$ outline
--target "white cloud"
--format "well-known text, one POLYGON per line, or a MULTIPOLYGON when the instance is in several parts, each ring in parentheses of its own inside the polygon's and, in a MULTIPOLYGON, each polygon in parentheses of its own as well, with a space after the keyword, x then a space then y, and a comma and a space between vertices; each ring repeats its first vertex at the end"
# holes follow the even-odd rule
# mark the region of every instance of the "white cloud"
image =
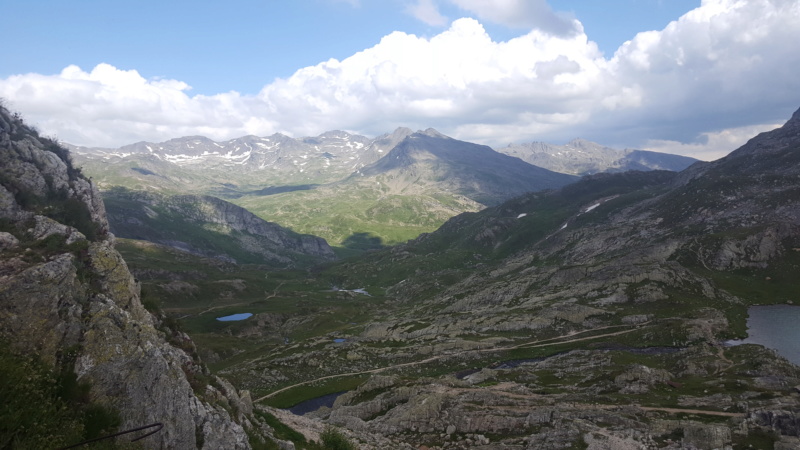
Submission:
POLYGON ((434 0, 416 0, 416 2, 407 6, 407 12, 419 20, 429 25, 436 26, 445 26, 449 20, 441 14, 434 0))
MULTIPOLYGON (((373 136, 404 126, 437 129, 458 138, 494 145, 537 140, 558 143, 578 136, 610 145, 638 148, 669 149, 708 160, 726 151, 724 144, 729 136, 747 133, 749 126, 785 120, 800 104, 800 54, 792 43, 800 42, 800 3, 793 0, 705 0, 701 6, 660 31, 641 33, 619 48, 613 57, 607 60, 583 32, 558 35, 537 29, 505 42, 494 42, 476 19, 456 19, 447 30, 428 39, 396 31, 384 37, 378 44, 341 61, 333 59, 297 71, 292 76, 266 85, 257 96, 244 96, 232 91, 211 96, 190 95, 190 86, 179 80, 146 79, 134 70, 121 70, 102 63, 88 73, 72 65, 57 75, 24 74, 0 80, 0 96, 47 132, 75 144, 116 146, 142 140, 162 140, 183 135, 202 134, 218 140, 248 134, 267 135, 277 131, 297 136, 314 135, 332 129, 345 129, 373 136)), ((507 2, 508 8, 519 7, 519 2, 507 2)))
POLYGON ((720 131, 702 133, 698 142, 691 142, 687 143, 667 140, 650 140, 641 148, 645 150, 688 156, 707 161, 717 160, 743 145, 749 140, 760 133, 772 130, 781 126, 783 124, 775 123, 732 128, 720 131))
POLYGON ((495 0, 491 1, 479 0, 447 0, 451 3, 464 10, 474 14, 480 19, 515 28, 537 29, 560 36, 567 36, 576 34, 582 31, 582 27, 578 21, 567 14, 554 12, 545 0, 495 0))
POLYGON ((264 107, 251 99, 232 92, 210 96, 188 96, 189 85, 181 81, 160 79, 147 80, 134 70, 121 70, 107 64, 100 64, 88 73, 76 66, 69 66, 56 75, 47 76, 36 74, 16 75, 0 81, 0 97, 8 99, 10 108, 20 111, 46 133, 71 143, 101 146, 117 146, 142 140, 164 140, 183 135, 204 134, 213 138, 225 138, 235 134, 266 133, 276 131, 277 125, 271 122, 253 122, 251 117, 264 107))

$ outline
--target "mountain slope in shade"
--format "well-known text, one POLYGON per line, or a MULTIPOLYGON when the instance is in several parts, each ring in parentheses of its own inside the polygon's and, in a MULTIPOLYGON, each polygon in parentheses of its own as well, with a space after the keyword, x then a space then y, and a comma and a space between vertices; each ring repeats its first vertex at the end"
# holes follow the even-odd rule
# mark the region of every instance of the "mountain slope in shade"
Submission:
POLYGON ((557 188, 575 181, 576 177, 558 173, 530 165, 519 159, 496 152, 488 147, 450 138, 431 129, 408 136, 394 147, 385 157, 362 169, 349 179, 356 179, 360 177, 384 179, 398 190, 427 188, 462 196, 485 205, 490 205, 527 192, 557 188))
POLYGON ((324 239, 313 236, 297 234, 278 225, 261 219, 243 208, 215 197, 190 195, 167 196, 151 193, 129 191, 119 188, 103 193, 112 233, 119 237, 153 242, 202 256, 215 258, 233 262, 275 265, 281 267, 319 263, 335 258, 333 252, 324 239))
POLYGON ((584 175, 602 172, 618 172, 632 170, 661 170, 680 171, 698 161, 693 158, 670 154, 640 150, 619 150, 581 139, 575 139, 564 145, 556 145, 539 142, 515 145, 497 149, 499 152, 517 157, 531 164, 557 172, 578 175, 584 175))

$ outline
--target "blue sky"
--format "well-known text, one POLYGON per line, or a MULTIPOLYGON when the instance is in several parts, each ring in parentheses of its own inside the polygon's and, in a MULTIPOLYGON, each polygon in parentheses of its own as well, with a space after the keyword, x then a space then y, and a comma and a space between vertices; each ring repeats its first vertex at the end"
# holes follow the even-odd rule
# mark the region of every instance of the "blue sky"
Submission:
MULTIPOLYGON (((22 1, 2 0, 3 14, 16 19, 3 25, 19 50, 5 55, 0 63, 0 78, 30 72, 53 74, 72 64, 88 70, 100 63, 107 63, 121 69, 134 69, 147 78, 159 77, 186 81, 192 88, 192 93, 210 95, 233 90, 245 94, 255 94, 266 84, 278 77, 289 77, 298 69, 333 58, 340 60, 379 42, 382 37, 397 30, 422 36, 431 36, 441 32, 442 27, 428 25, 404 11, 403 2, 395 0, 363 0, 354 3, 343 0, 235 0, 223 2, 128 0, 32 0, 22 1)), ((617 0, 609 2, 593 0, 562 0, 549 2, 554 9, 567 12, 579 18, 587 32, 605 54, 610 55, 624 42, 640 31, 660 29, 686 12, 700 5, 700 0, 617 0)), ((527 30, 488 23, 483 25, 495 40, 507 40, 527 30)), ((452 5, 446 5, 443 14, 454 19, 465 13, 452 5)))
POLYGON ((495 146, 537 140, 559 143, 578 136, 610 145, 676 152, 711 160, 728 152, 750 135, 782 123, 800 104, 799 59, 790 42, 800 42, 800 7, 795 0, 565 0, 231 0, 226 2, 98 0, 0 0, 6 34, 14 45, 0 60, 0 97, 43 130, 63 140, 82 145, 115 146, 142 140, 158 141, 189 134, 203 134, 215 139, 279 132, 300 137, 340 128, 372 137, 400 126, 433 127, 451 136, 495 146))

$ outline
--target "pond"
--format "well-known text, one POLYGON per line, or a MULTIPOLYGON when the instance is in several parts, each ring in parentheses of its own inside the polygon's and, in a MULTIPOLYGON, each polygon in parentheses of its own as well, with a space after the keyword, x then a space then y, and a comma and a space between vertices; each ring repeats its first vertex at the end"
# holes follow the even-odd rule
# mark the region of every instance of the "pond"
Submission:
POLYGON ((240 321, 248 318, 252 316, 254 314, 250 313, 238 313, 240 314, 235 314, 227 316, 221 317, 216 318, 216 320, 221 321, 240 321))
POLYGON ((304 401, 288 409, 291 412, 296 415, 303 415, 307 413, 315 411, 324 406, 328 407, 332 407, 336 399, 347 391, 343 391, 326 395, 304 401))
POLYGON ((800 320, 800 306, 786 305, 770 305, 766 306, 753 306, 748 309, 749 316, 747 320, 748 337, 743 340, 727 341, 726 345, 759 344, 775 350, 781 355, 796 365, 800 365, 800 328, 798 324, 800 320))

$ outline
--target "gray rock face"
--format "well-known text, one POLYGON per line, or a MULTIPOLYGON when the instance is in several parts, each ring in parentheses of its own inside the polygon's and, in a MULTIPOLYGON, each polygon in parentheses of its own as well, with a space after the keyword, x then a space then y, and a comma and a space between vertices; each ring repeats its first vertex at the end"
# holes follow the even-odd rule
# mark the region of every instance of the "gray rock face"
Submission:
MULTIPOLYGON (((16 352, 37 356, 44 363, 60 369, 73 370, 80 382, 89 382, 91 401, 119 411, 122 430, 156 422, 164 422, 164 429, 143 442, 149 448, 197 448, 199 436, 203 438, 203 448, 250 449, 243 425, 245 417, 233 418, 223 407, 214 405, 195 394, 187 376, 197 370, 196 362, 182 350, 168 344, 141 303, 139 287, 113 244, 113 236, 109 234, 102 201, 95 188, 74 169, 65 150, 50 141, 40 139, 16 117, 1 109, 0 117, 0 216, 8 230, 0 234, 0 335, 16 352), (23 245, 37 249, 21 253, 17 249, 23 245)), ((232 404, 245 404, 236 391, 223 383, 225 392, 216 395, 232 404)))
POLYGON ((50 214, 56 213, 72 225, 89 227, 92 234, 105 235, 108 231, 108 225, 102 200, 96 188, 73 167, 68 152, 53 141, 41 138, 24 125, 19 118, 13 116, 4 109, 0 113, 0 146, 3 150, 0 154, 0 180, 2 184, 0 195, 1 217, 13 220, 23 220, 32 217, 34 210, 48 210, 50 214))
POLYGON ((19 240, 10 233, 6 232, 0 232, 0 251, 13 248, 19 244, 19 240))

